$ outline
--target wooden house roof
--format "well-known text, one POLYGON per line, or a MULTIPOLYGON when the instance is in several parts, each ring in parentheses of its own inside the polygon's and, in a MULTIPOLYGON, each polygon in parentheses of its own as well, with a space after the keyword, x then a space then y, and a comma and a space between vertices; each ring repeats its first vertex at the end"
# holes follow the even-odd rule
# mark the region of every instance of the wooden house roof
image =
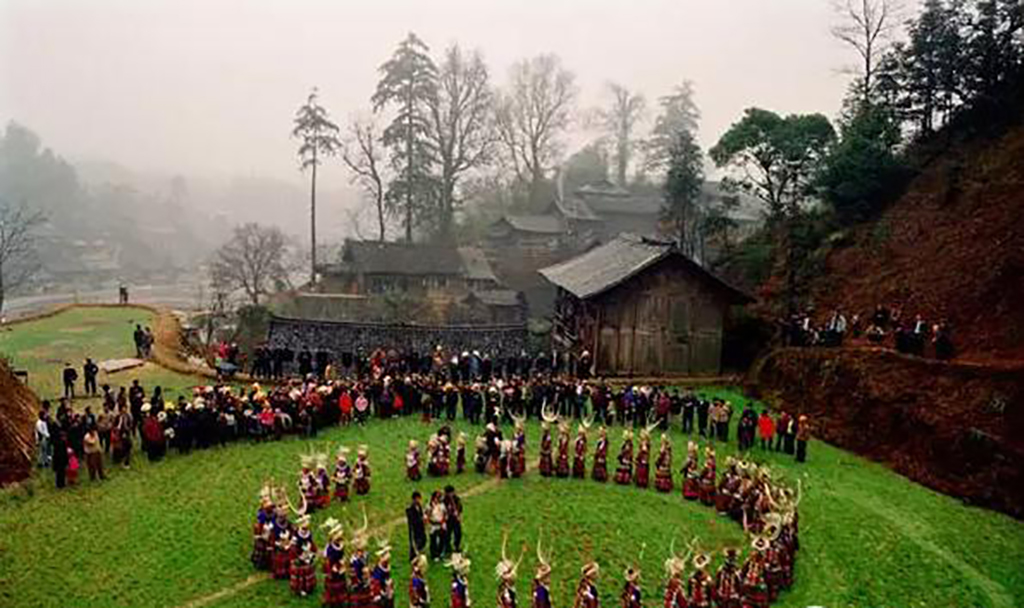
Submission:
POLYGON ((630 234, 622 234, 611 241, 567 261, 539 270, 547 280, 580 299, 588 299, 604 292, 628 280, 645 269, 669 257, 675 257, 689 266, 694 273, 725 293, 733 300, 739 303, 751 301, 750 297, 729 285, 680 252, 673 244, 643 238, 630 234))

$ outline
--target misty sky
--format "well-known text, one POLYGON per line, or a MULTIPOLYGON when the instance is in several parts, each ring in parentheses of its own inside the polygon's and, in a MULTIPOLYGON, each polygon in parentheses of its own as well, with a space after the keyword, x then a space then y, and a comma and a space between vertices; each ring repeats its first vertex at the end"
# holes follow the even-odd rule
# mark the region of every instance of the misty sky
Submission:
MULTIPOLYGON (((818 111, 835 116, 848 79, 838 70, 854 59, 828 32, 836 19, 829 0, 241 0, 0 0, 0 121, 14 119, 37 131, 47 144, 70 159, 111 160, 136 169, 207 175, 265 175, 298 181, 289 121, 312 85, 319 85, 324 103, 339 121, 368 108, 379 66, 410 29, 438 51, 452 42, 482 50, 496 85, 504 82, 508 66, 516 59, 544 52, 556 52, 578 77, 583 108, 602 102, 603 85, 610 79, 645 93, 651 101, 684 79, 694 80, 703 118, 699 139, 706 150, 747 106, 756 105, 784 113, 818 111)), ((344 172, 335 166, 326 178, 341 184, 344 172)))

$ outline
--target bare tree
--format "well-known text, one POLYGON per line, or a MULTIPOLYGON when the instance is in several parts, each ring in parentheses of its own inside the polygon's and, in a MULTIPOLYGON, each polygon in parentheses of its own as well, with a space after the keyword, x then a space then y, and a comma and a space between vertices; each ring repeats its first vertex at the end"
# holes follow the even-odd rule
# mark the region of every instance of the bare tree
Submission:
POLYGON ((431 129, 430 135, 436 148, 440 171, 439 214, 437 220, 438 235, 443 241, 452 237, 457 185, 464 174, 487 163, 491 155, 494 139, 492 104, 493 94, 490 87, 487 68, 478 50, 465 56, 456 43, 448 48, 439 66, 436 94, 430 101, 431 129))
POLYGON ((520 181, 529 184, 531 202, 535 203, 547 173, 562 151, 561 137, 570 125, 577 93, 573 74, 562 67, 558 56, 547 54, 518 62, 511 68, 509 84, 506 89, 498 92, 495 106, 497 133, 506 151, 509 162, 520 181))
POLYGON ((646 107, 646 101, 642 94, 632 93, 624 86, 614 83, 608 83, 608 89, 611 95, 611 103, 609 107, 598 111, 598 117, 601 127, 610 137, 614 144, 615 149, 616 171, 617 184, 624 187, 627 183, 627 172, 632 155, 637 142, 632 138, 636 127, 643 118, 646 107))
POLYGON ((278 286, 287 284, 288 280, 286 264, 287 251, 286 238, 279 228, 252 223, 247 223, 235 227, 232 238, 215 252, 210 271, 212 284, 217 291, 242 289, 253 305, 258 305, 262 296, 268 294, 278 286))
POLYGON ((377 125, 373 119, 355 119, 350 123, 348 133, 343 145, 341 158, 352 174, 349 182, 359 186, 367 198, 373 202, 379 231, 377 240, 384 242, 386 235, 385 206, 386 182, 384 171, 387 165, 384 155, 384 151, 377 125))
POLYGON ((35 229, 46 220, 41 212, 31 211, 23 206, 14 207, 0 202, 0 311, 2 311, 7 292, 16 288, 31 276, 36 269, 31 259, 34 252, 35 238, 35 229))
POLYGON ((835 11, 842 17, 843 22, 830 30, 833 36, 854 49, 860 57, 861 66, 854 71, 858 74, 861 101, 869 105, 873 96, 874 77, 883 56, 890 45, 892 32, 898 26, 899 16, 902 7, 899 0, 834 0, 835 11))

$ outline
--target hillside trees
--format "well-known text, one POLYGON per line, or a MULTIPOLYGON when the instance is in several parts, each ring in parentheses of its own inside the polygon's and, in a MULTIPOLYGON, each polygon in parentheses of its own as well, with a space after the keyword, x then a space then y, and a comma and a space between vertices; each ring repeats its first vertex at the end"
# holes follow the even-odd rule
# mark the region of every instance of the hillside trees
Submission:
POLYGON ((342 147, 341 159, 351 173, 350 183, 357 185, 362 191, 364 195, 373 205, 378 231, 378 240, 384 242, 386 235, 386 211, 385 200, 387 180, 386 167, 378 126, 372 118, 362 119, 357 118, 352 120, 348 128, 348 133, 342 147))
POLYGON ((808 203, 815 193, 817 175, 836 135, 828 119, 819 114, 779 116, 773 112, 757 108, 749 108, 741 120, 731 126, 709 153, 718 168, 732 171, 733 175, 723 180, 725 187, 742 190, 762 201, 768 210, 768 229, 775 235, 777 258, 786 277, 785 297, 788 310, 794 312, 797 300, 796 267, 800 254, 795 247, 794 230, 808 203))
POLYGON ((674 235, 681 250, 687 255, 693 257, 696 252, 696 241, 698 214, 698 203, 704 182, 703 167, 703 156, 691 133, 686 130, 680 130, 676 137, 676 141, 670 150, 666 180, 664 186, 664 196, 662 208, 662 219, 672 226, 674 235))
POLYGON ((7 293, 24 283, 37 268, 32 258, 35 248, 35 231, 46 219, 42 212, 32 210, 24 206, 16 206, 0 199, 0 310, 2 312, 7 293))

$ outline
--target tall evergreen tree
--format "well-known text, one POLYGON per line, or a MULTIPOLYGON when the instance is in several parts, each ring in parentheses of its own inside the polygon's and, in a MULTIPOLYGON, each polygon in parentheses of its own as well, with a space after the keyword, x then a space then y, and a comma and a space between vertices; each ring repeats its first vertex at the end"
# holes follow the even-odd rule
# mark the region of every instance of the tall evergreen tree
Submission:
POLYGON ((334 155, 341 144, 338 138, 339 127, 329 119, 327 110, 317 103, 317 89, 314 88, 303 105, 298 110, 295 117, 292 135, 300 140, 298 152, 301 170, 310 170, 311 174, 310 190, 311 244, 311 283, 316 283, 316 262, 317 258, 316 243, 316 191, 317 169, 322 162, 322 157, 334 155))
POLYGON ((429 214, 436 196, 436 180, 433 173, 437 152, 430 140, 430 107, 437 95, 437 68, 429 56, 429 47, 411 31, 398 47, 390 59, 380 67, 381 78, 371 99, 375 113, 387 106, 395 107, 395 117, 383 130, 382 142, 389 151, 396 176, 389 185, 386 198, 391 215, 403 215, 406 240, 412 242, 414 226, 429 214))
POLYGON ((703 167, 703 156, 691 133, 684 129, 677 132, 675 144, 669 150, 668 168, 664 188, 664 197, 662 207, 662 219, 672 227, 673 233, 681 250, 689 256, 693 256, 696 250, 695 246, 698 210, 698 203, 704 182, 703 167))
POLYGON ((645 143, 645 169, 663 172, 667 168, 673 147, 676 143, 679 132, 685 130, 695 137, 699 126, 700 111, 694 100, 694 90, 692 81, 684 81, 681 85, 677 86, 671 94, 659 98, 661 112, 655 120, 650 137, 645 143))

